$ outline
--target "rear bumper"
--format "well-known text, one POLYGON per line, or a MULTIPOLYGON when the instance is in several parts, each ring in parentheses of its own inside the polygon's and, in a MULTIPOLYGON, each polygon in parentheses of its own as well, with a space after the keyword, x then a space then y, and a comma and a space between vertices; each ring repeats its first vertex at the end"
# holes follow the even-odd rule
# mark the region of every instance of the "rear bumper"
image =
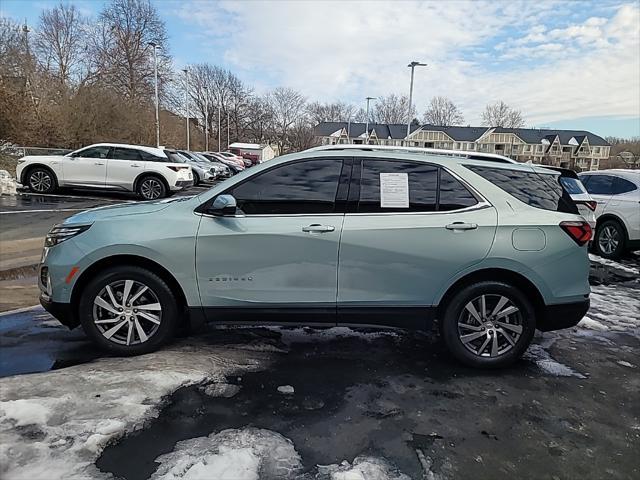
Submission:
POLYGON ((44 309, 64 325, 71 329, 75 328, 79 325, 79 321, 70 303, 53 302, 44 295, 40 295, 40 302, 44 309))
POLYGON ((537 328, 542 331, 549 331, 570 328, 578 324, 589 310, 590 301, 587 297, 585 300, 565 304, 549 305, 545 306, 541 314, 537 320, 537 328))

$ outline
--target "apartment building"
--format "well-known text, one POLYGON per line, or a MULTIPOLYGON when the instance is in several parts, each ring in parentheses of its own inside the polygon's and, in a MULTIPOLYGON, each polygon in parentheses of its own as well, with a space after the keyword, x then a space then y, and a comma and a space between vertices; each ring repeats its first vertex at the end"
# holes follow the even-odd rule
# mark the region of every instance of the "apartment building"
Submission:
POLYGON ((464 127, 456 126, 412 125, 410 133, 407 138, 407 126, 399 124, 369 124, 367 133, 365 123, 335 122, 322 122, 315 127, 314 133, 318 142, 323 145, 334 144, 368 144, 399 146, 410 146, 493 153, 504 155, 518 161, 557 166, 581 171, 598 169, 600 160, 608 158, 610 153, 610 146, 602 137, 586 131, 489 127, 464 127))

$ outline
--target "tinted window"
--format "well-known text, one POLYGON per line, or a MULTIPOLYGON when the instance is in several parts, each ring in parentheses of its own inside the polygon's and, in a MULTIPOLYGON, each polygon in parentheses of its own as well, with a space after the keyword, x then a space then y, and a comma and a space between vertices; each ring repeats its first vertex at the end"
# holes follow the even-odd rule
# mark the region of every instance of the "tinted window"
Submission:
POLYGON ((110 159, 119 160, 140 160, 140 156, 139 151, 131 149, 123 148, 119 148, 115 147, 111 153, 110 159))
POLYGON ((627 193, 636 190, 636 185, 630 181, 619 177, 614 177, 613 182, 612 191, 614 195, 619 194, 627 193))
POLYGON ((577 208, 558 181, 559 175, 555 174, 541 174, 519 170, 502 169, 477 166, 468 166, 467 168, 480 175, 517 199, 531 206, 547 210, 578 213, 577 208))
POLYGON ((612 194, 612 181, 613 177, 606 175, 588 175, 589 179, 588 183, 585 184, 587 191, 591 194, 609 195, 612 194))
POLYGON ((454 178, 450 173, 443 169, 440 169, 440 181, 438 211, 444 211, 455 210, 472 206, 478 203, 476 199, 461 182, 454 178))
POLYGON ((165 151, 165 153, 168 157, 169 161, 173 163, 186 163, 186 160, 182 156, 175 152, 171 152, 165 151))
POLYGON ((140 150, 138 152, 143 161, 163 162, 167 162, 169 158, 161 157, 157 156, 145 151, 140 150))
POLYGON ((91 158, 99 158, 103 159, 108 157, 107 156, 111 147, 105 146, 100 146, 98 147, 94 147, 86 149, 73 156, 91 158))
POLYGON ((569 177, 560 177, 560 182, 566 191, 570 194, 574 194, 574 195, 587 193, 581 181, 575 178, 569 177))
POLYGON ((251 178, 237 187, 230 189, 227 193, 231 194, 236 198, 239 210, 246 214, 299 214, 330 213, 334 211, 336 193, 342 166, 342 161, 333 159, 328 160, 309 160, 280 166, 251 178))
POLYGON ((358 211, 363 212, 424 211, 436 211, 436 205, 438 168, 433 166, 410 162, 383 160, 365 160, 363 166, 360 185, 360 195, 358 211), (404 208, 395 207, 389 208, 381 206, 380 183, 380 175, 386 173, 406 173, 408 177, 409 197, 409 208, 404 208))

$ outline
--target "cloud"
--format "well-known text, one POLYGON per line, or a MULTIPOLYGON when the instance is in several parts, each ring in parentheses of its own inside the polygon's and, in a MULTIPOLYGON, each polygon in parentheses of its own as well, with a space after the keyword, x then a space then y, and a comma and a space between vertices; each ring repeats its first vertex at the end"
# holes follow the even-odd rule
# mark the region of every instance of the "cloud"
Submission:
POLYGON ((528 122, 536 123, 596 115, 640 115, 640 9, 636 2, 618 6, 608 2, 578 3, 555 1, 534 2, 523 0, 511 2, 458 1, 454 2, 289 2, 185 2, 178 8, 177 14, 197 25, 203 40, 220 50, 227 65, 260 90, 279 85, 295 88, 314 100, 344 100, 359 103, 366 97, 407 92, 409 80, 408 61, 415 60, 427 62, 429 66, 416 71, 415 98, 418 109, 423 110, 432 95, 446 95, 461 105, 467 122, 477 123, 485 103, 501 99, 522 110, 528 122))

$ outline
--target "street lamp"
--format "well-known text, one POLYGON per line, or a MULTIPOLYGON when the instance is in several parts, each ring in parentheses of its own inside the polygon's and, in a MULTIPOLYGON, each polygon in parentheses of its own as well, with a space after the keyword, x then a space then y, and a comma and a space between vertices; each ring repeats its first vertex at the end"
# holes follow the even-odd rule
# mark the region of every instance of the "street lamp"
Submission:
POLYGON ((407 129, 406 140, 408 140, 410 133, 411 118, 412 104, 413 85, 414 79, 414 68, 417 66, 427 66, 427 63, 422 63, 415 61, 413 61, 407 66, 411 68, 410 92, 409 99, 408 112, 407 125, 407 129))
POLYGON ((149 42, 148 45, 153 47, 154 63, 155 94, 155 116, 156 138, 156 146, 159 147, 160 145, 160 137, 159 114, 159 105, 158 82, 158 72, 157 51, 158 45, 154 42, 149 42))
POLYGON ((189 109, 188 88, 189 84, 188 83, 188 67, 182 70, 185 74, 185 98, 186 120, 186 150, 189 151, 190 149, 190 143, 189 120, 189 109))
POLYGON ((370 101, 376 99, 376 97, 366 97, 367 104, 366 109, 366 120, 365 133, 366 143, 369 144, 369 134, 368 130, 369 122, 369 115, 370 101))

